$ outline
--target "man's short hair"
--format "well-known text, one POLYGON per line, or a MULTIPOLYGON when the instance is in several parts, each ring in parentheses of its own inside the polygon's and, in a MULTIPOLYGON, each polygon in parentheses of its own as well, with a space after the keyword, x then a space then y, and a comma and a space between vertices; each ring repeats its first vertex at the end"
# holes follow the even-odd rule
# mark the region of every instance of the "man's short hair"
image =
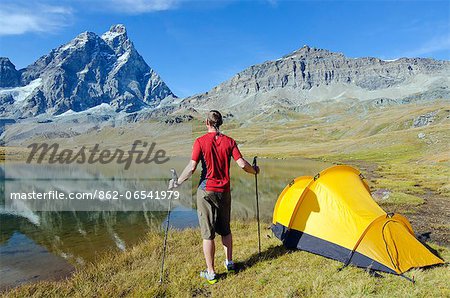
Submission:
POLYGON ((210 110, 208 114, 208 115, 207 119, 210 125, 217 129, 223 124, 223 121, 222 116, 220 112, 216 110, 210 110))

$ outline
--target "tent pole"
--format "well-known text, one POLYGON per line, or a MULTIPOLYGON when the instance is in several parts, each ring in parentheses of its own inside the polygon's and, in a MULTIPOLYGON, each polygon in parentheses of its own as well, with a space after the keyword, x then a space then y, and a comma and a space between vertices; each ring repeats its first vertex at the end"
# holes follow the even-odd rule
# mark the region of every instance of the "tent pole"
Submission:
POLYGON ((415 283, 415 281, 413 277, 412 279, 406 276, 402 273, 403 274, 400 274, 398 275, 413 283, 414 285, 415 283))

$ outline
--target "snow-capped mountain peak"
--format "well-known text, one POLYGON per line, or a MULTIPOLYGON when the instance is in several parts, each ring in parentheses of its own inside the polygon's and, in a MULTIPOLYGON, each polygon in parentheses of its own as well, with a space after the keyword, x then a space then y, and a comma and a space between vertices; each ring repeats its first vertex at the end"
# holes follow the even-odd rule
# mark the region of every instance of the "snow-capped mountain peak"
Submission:
POLYGON ((58 115, 70 110, 74 112, 80 112, 102 104, 108 104, 117 111, 133 112, 145 107, 157 106, 160 101, 169 96, 174 96, 168 87, 146 62, 133 46, 127 35, 125 25, 113 25, 102 37, 92 32, 83 32, 69 42, 51 51, 26 68, 18 71, 14 70, 14 65, 5 58, 1 61, 0 75, 2 87, 16 87, 13 79, 2 79, 18 74, 18 86, 34 86, 23 90, 4 89, 0 94, 0 116, 15 118, 33 116, 44 113, 58 115), (20 105, 16 103, 20 93, 20 105))
POLYGON ((105 32, 102 36, 102 39, 107 40, 111 40, 119 36, 124 35, 126 36, 127 34, 126 27, 122 24, 118 24, 110 27, 109 31, 105 32))
POLYGON ((84 32, 75 37, 74 39, 62 46, 57 49, 60 53, 61 52, 68 50, 74 50, 81 47, 85 46, 88 41, 99 37, 95 33, 91 32, 84 32))
POLYGON ((125 26, 121 24, 110 26, 112 27, 100 37, 115 51, 116 55, 121 55, 125 52, 131 50, 133 46, 132 42, 129 40, 125 26))

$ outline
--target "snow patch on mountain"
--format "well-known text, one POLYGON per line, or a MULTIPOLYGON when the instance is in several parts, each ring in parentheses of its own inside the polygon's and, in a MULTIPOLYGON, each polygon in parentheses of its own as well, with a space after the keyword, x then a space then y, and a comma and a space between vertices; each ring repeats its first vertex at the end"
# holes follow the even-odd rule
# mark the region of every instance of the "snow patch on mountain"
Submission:
POLYGON ((60 47, 59 50, 61 52, 68 50, 74 50, 85 45, 88 42, 89 38, 93 33, 88 32, 84 32, 80 34, 77 37, 68 43, 60 47))
POLYGON ((8 88, 0 88, 0 96, 3 95, 11 95, 13 98, 15 103, 20 103, 24 101, 36 88, 42 85, 42 80, 43 79, 39 78, 35 80, 34 80, 29 84, 25 86, 20 87, 8 88))
POLYGON ((130 51, 128 51, 126 52, 117 58, 113 72, 117 72, 124 64, 128 62, 130 55, 130 51))
POLYGON ((71 109, 59 115, 55 116, 55 118, 67 117, 68 116, 88 114, 105 115, 112 115, 116 114, 115 108, 111 106, 112 105, 105 103, 103 103, 99 105, 80 112, 76 112, 72 110, 71 109))
POLYGON ((115 32, 107 31, 109 32, 105 32, 101 37, 103 40, 108 41, 112 40, 117 37, 121 35, 123 33, 115 32))

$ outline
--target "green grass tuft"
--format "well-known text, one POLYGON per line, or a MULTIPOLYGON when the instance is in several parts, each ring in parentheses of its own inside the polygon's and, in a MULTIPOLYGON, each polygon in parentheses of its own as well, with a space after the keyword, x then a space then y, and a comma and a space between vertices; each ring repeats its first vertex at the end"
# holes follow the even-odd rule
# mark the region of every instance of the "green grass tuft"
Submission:
MULTIPOLYGON (((125 252, 109 253, 96 263, 90 264, 67 280, 55 282, 43 282, 19 287, 7 293, 7 297, 60 297, 64 296, 85 297, 115 297, 120 296, 143 297, 328 297, 360 297, 364 296, 377 297, 442 297, 450 294, 448 282, 450 278, 450 271, 445 265, 425 270, 417 269, 405 274, 417 281, 415 285, 400 277, 388 274, 381 273, 382 277, 373 277, 362 269, 351 267, 338 271, 342 263, 302 251, 288 251, 281 244, 279 240, 271 236, 271 232, 263 229, 262 256, 257 255, 256 223, 232 222, 234 240, 235 261, 241 268, 236 274, 226 274, 220 265, 224 257, 223 251, 218 249, 216 259, 218 273, 222 276, 216 285, 207 285, 199 277, 197 273, 205 267, 202 253, 199 229, 190 229, 182 231, 169 231, 165 281, 162 286, 158 284, 163 235, 159 233, 149 233, 143 242, 125 252)), ((431 244, 445 260, 450 257, 450 249, 431 244)), ((221 240, 216 240, 218 247, 221 240)))

